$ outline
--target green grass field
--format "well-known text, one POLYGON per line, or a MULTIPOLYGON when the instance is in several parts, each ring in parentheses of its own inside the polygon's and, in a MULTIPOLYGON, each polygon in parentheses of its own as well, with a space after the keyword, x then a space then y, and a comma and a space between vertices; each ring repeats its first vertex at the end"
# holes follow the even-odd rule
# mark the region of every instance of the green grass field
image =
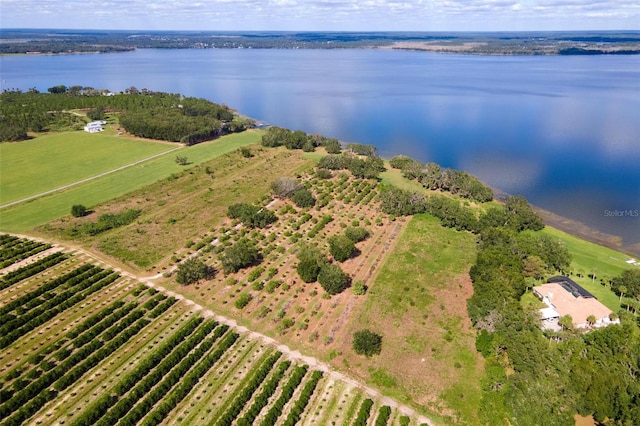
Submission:
POLYGON ((629 256, 606 247, 595 244, 550 227, 545 227, 542 233, 561 240, 565 244, 572 256, 572 278, 595 296, 600 301, 616 313, 620 308, 619 299, 611 290, 600 283, 600 279, 608 280, 619 275, 625 270, 634 267, 625 263, 629 256), (589 274, 595 275, 595 279, 589 278, 589 274), (578 278, 577 273, 584 276, 578 278))
POLYGON ((60 187, 160 153, 174 149, 179 145, 173 145, 100 134, 91 134, 83 132, 67 132, 47 134, 34 139, 17 143, 0 143, 0 168, 2 175, 2 190, 0 194, 0 204, 4 204, 60 187))
MULTIPOLYGON (((226 136, 217 140, 181 149, 108 175, 53 194, 0 210, 0 230, 7 232, 23 232, 69 213, 72 204, 82 204, 88 207, 104 202, 167 177, 174 173, 232 151, 241 146, 259 142, 262 133, 258 131, 249 131, 226 136), (175 163, 175 154, 187 157, 189 162, 188 166, 180 166, 175 163)), ((4 169, 5 153, 4 148, 9 147, 15 149, 20 148, 20 144, 2 144, 2 180, 0 191, 4 195, 6 184, 5 175, 10 173, 4 169)), ((68 157, 73 155, 73 149, 65 155, 56 156, 56 161, 50 160, 48 162, 56 165, 57 169, 64 169, 68 157)), ((132 144, 150 144, 162 150, 172 149, 170 145, 128 140, 132 144)), ((90 169, 85 169, 85 176, 77 174, 78 180, 98 173, 89 173, 90 169)), ((52 185, 48 188, 54 188, 59 185, 52 185)), ((47 162, 40 158, 40 163, 47 162)), ((134 159, 123 163, 131 163, 134 159)))
POLYGON ((385 161, 386 171, 380 174, 381 182, 384 184, 392 185, 399 188, 410 191, 416 191, 421 192, 425 191, 424 187, 416 180, 410 180, 404 177, 401 170, 397 169, 391 168, 388 162, 389 161, 385 161))
POLYGON ((475 238, 472 234, 442 227, 439 220, 426 214, 413 217, 399 237, 395 247, 383 265, 364 302, 354 314, 353 326, 357 328, 367 327, 383 335, 383 352, 374 360, 362 361, 362 368, 369 368, 369 381, 384 389, 392 396, 400 400, 413 400, 431 408, 436 414, 443 407, 430 405, 434 399, 445 400, 449 419, 447 423, 476 424, 481 395, 480 380, 483 375, 482 363, 475 350, 475 333, 471 328, 466 312, 466 298, 471 295, 471 286, 466 273, 475 260, 475 238))

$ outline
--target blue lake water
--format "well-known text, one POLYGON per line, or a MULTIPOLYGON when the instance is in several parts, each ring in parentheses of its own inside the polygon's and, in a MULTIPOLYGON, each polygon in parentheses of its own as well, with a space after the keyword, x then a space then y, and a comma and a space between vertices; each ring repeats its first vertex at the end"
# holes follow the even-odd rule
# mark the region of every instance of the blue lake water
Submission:
POLYGON ((522 194, 539 207, 580 222, 596 230, 621 237, 626 247, 640 253, 640 56, 535 56, 529 57, 452 55, 405 51, 375 50, 157 50, 149 49, 120 54, 0 57, 2 89, 35 87, 42 91, 57 84, 89 86, 119 91, 131 86, 206 98, 226 104, 251 117, 275 125, 317 133, 347 141, 374 144, 385 158, 402 153, 423 161, 434 161, 444 166, 467 170, 487 183, 510 194, 522 194))

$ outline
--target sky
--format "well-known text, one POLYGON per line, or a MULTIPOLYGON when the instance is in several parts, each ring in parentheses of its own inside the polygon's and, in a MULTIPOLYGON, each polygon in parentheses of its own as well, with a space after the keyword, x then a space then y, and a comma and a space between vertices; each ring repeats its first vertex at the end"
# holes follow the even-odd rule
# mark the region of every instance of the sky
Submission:
POLYGON ((640 1, 611 0, 346 0, 77 0, 0 0, 0 28, 120 29, 125 30, 189 30, 246 31, 250 30, 305 31, 517 31, 542 30, 640 30, 640 1))

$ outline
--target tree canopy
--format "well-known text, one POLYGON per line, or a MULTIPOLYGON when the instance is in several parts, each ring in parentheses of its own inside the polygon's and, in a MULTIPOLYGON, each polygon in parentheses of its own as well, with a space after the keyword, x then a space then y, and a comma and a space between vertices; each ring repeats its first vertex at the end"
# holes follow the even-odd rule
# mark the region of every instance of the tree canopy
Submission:
POLYGON ((328 263, 321 266, 318 276, 318 281, 325 291, 330 294, 333 295, 340 293, 346 289, 350 282, 349 276, 337 265, 328 263))
POLYGON ((260 258, 260 254, 258 250, 252 242, 246 238, 242 238, 234 244, 226 248, 225 249, 220 256, 221 263, 225 274, 236 272, 243 268, 256 264, 260 258))
POLYGON ((18 90, 4 91, 0 96, 0 115, 4 118, 0 122, 0 140, 25 140, 27 131, 46 131, 70 109, 88 109, 87 120, 103 119, 107 113, 118 113, 120 125, 129 133, 141 137, 185 143, 189 145, 216 138, 225 134, 244 130, 251 125, 251 120, 243 119, 233 113, 228 107, 214 103, 204 99, 188 97, 184 98, 179 95, 133 88, 122 93, 114 94, 80 86, 71 86, 58 85, 49 88, 48 93, 40 93, 36 91, 23 92, 18 90))
POLYGON ((298 249, 297 256, 299 262, 296 269, 300 277, 304 282, 309 283, 317 281, 321 268, 326 262, 325 258, 317 248, 304 244, 298 249))
POLYGON ((329 245, 329 249, 330 253, 335 260, 339 262, 343 262, 351 257, 354 253, 356 249, 355 246, 354 241, 344 235, 334 235, 328 238, 329 245))
POLYGON ((214 270, 199 259, 194 257, 186 260, 178 265, 176 281, 181 284, 185 285, 194 283, 204 279, 208 279, 213 276, 214 270))
POLYGON ((353 348, 356 353, 369 357, 375 355, 380 354, 382 347, 382 336, 367 329, 363 329, 354 333, 353 338, 353 348))
POLYGON ((237 203, 228 207, 227 216, 233 219, 238 219, 246 226, 253 228, 264 228, 277 220, 277 216, 271 211, 264 207, 242 203, 237 203))

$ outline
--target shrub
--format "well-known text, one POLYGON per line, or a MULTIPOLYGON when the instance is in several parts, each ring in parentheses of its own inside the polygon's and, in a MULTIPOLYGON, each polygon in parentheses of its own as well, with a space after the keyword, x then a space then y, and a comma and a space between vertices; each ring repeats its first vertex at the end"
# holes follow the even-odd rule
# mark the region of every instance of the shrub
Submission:
POLYGON ((77 205, 73 205, 71 209, 71 213, 73 217, 77 217, 76 218, 85 216, 87 213, 87 208, 83 205, 79 204, 77 205))
POLYGON ((329 250, 334 259, 339 262, 342 262, 348 259, 354 254, 355 250, 355 246, 354 241, 347 237, 342 235, 334 235, 328 239, 330 247, 329 250))
POLYGON ((364 295, 366 292, 367 288, 363 280, 356 280, 352 287, 352 290, 355 295, 364 295))
POLYGON ((225 274, 236 272, 241 269, 255 264, 259 260, 260 255, 256 247, 246 238, 242 238, 233 245, 225 249, 225 250, 220 256, 220 258, 225 274))
POLYGON ((330 170, 326 169, 318 169, 316 172, 316 176, 321 179, 330 179, 332 176, 332 174, 330 170))
POLYGON ((356 353, 369 357, 373 355, 381 353, 382 336, 372 332, 366 328, 355 333, 353 339, 353 348, 356 353))
POLYGON ((315 205, 315 199, 309 190, 305 188, 301 188, 292 195, 291 199, 298 207, 303 208, 311 207, 315 205))
POLYGON ((344 291, 349 284, 349 277, 338 265, 330 264, 326 264, 322 266, 318 275, 318 281, 327 293, 333 295, 344 291))
POLYGON ((252 296, 248 293, 244 292, 246 293, 241 293, 237 299, 236 300, 234 304, 237 309, 242 309, 247 306, 250 301, 252 300, 252 296))
POLYGON ((364 228, 357 226, 353 226, 351 227, 347 227, 344 232, 345 236, 355 243, 365 240, 370 234, 368 230, 364 228))
POLYGON ((176 281, 181 284, 185 285, 194 283, 202 279, 209 278, 214 274, 213 268, 211 268, 199 259, 195 258, 189 258, 178 265, 176 281))
POLYGON ((297 271, 300 277, 304 282, 309 283, 314 282, 318 279, 318 275, 322 266, 326 261, 318 249, 304 245, 299 249, 297 256, 299 260, 297 271))

